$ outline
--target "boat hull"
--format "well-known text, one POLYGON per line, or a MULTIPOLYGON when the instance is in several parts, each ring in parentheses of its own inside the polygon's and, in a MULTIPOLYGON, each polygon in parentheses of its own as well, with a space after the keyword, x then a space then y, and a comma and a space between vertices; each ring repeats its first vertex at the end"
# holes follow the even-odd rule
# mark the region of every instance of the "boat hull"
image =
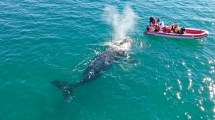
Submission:
POLYGON ((143 33, 156 36, 166 37, 173 38, 188 39, 200 39, 208 36, 209 32, 205 30, 196 29, 186 28, 186 32, 183 34, 176 33, 172 32, 166 32, 160 31, 156 32, 148 30, 143 33))

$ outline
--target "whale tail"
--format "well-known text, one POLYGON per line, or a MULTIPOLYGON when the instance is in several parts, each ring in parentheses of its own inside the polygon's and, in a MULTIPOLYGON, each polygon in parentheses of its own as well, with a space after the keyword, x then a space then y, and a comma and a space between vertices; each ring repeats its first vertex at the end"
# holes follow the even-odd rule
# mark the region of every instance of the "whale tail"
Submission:
POLYGON ((66 100, 66 101, 70 102, 71 101, 73 97, 72 93, 75 86, 72 84, 65 81, 53 80, 52 83, 54 85, 62 91, 63 95, 66 100))

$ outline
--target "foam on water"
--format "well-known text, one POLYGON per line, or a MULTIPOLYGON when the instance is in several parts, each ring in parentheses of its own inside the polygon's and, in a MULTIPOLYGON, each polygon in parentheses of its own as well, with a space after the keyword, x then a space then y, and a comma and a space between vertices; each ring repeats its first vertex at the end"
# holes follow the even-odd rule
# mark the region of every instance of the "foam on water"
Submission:
POLYGON ((130 50, 132 46, 132 40, 130 37, 126 37, 124 38, 119 41, 117 41, 105 42, 104 45, 108 46, 116 50, 121 51, 130 51, 130 50), (124 40, 125 39, 130 39, 131 41, 131 42, 127 42, 120 45, 118 44, 124 40))

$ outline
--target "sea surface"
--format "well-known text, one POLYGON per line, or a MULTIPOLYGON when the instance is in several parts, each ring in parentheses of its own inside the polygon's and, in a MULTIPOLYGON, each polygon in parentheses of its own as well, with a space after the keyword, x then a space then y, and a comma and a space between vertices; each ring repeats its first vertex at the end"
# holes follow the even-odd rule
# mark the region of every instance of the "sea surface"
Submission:
POLYGON ((91 0, 0 0, 0 120, 176 120, 174 119, 184 120, 188 119, 195 120, 215 120, 215 6, 214 0, 148 0, 134 0, 130 1, 108 0, 95 1, 91 0), (60 80, 75 83, 81 80, 84 70, 92 59, 97 55, 100 54, 121 38, 127 36, 131 37, 133 41, 129 56, 133 60, 123 59, 115 64, 100 77, 74 90, 74 99, 70 102, 65 101, 60 90, 51 84, 51 80, 60 80), (145 35, 143 33, 149 21, 149 16, 159 17, 167 25, 173 22, 185 27, 209 30, 209 37, 198 40, 164 38, 145 35))

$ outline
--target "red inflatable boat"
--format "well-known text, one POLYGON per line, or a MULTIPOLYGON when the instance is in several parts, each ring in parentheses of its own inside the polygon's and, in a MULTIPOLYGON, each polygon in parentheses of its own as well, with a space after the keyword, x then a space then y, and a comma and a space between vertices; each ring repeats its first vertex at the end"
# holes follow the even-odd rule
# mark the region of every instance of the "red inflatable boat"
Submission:
POLYGON ((189 28, 185 28, 185 32, 183 34, 175 33, 170 30, 166 29, 167 30, 160 30, 156 32, 153 30, 146 30, 144 33, 146 34, 158 36, 167 37, 175 38, 190 39, 198 39, 203 38, 208 36, 209 32, 205 30, 195 29, 189 28))

